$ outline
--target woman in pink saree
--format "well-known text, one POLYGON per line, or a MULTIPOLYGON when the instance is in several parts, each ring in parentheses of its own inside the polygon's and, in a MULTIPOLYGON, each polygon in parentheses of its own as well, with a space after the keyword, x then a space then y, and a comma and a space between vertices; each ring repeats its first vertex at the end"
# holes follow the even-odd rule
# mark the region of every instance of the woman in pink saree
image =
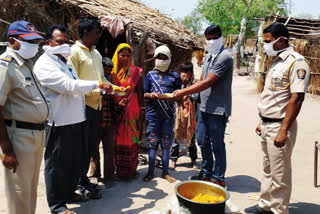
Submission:
POLYGON ((132 178, 136 175, 136 171, 138 164, 138 159, 140 135, 144 113, 140 107, 144 106, 143 97, 143 91, 141 79, 142 69, 131 64, 132 56, 132 48, 127 43, 120 43, 117 48, 112 59, 114 67, 110 75, 110 81, 115 85, 126 88, 130 86, 128 93, 124 96, 115 96, 115 98, 118 103, 123 109, 122 113, 114 116, 116 117, 115 124, 115 159, 116 175, 122 179, 128 179, 132 178))

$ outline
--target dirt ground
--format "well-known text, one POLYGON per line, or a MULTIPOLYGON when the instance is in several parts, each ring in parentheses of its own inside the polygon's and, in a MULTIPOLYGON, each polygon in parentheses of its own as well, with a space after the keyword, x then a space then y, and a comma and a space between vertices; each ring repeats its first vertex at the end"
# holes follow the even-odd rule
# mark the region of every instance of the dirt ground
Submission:
MULTIPOLYGON (((258 203, 250 196, 258 196, 260 187, 260 180, 262 173, 262 153, 260 149, 259 139, 256 135, 254 131, 258 121, 258 116, 257 107, 258 97, 255 80, 252 76, 234 76, 233 83, 233 101, 232 116, 230 117, 226 133, 227 162, 226 183, 231 196, 230 199, 233 204, 239 208, 241 212, 247 207, 258 203)), ((317 188, 313 187, 313 177, 314 141, 320 139, 320 128, 319 124, 320 112, 320 97, 307 94, 298 119, 299 128, 297 140, 292 159, 293 175, 293 188, 290 206, 290 214, 320 214, 320 187, 317 188)), ((174 186, 177 184, 170 184, 159 177, 148 183, 143 183, 142 178, 147 171, 147 165, 139 166, 138 170, 140 177, 134 180, 127 182, 116 182, 114 187, 110 189, 106 189, 102 186, 103 199, 99 200, 92 200, 85 203, 77 204, 69 204, 70 208, 80 214, 102 214, 106 213, 115 214, 137 214, 135 213, 147 214, 153 211, 165 208, 174 193, 174 186)), ((186 179, 190 176, 198 173, 198 169, 189 168, 190 158, 186 156, 180 158, 175 171, 171 170, 170 173, 177 179, 177 183, 186 179)), ((38 191, 37 214, 41 214, 50 213, 46 202, 45 189, 42 166, 39 186, 38 191)), ((3 172, 1 168, 0 175, 0 213, 7 213, 6 208, 6 201, 4 193, 3 180, 3 172)), ((161 170, 156 168, 155 175, 161 176, 161 170)), ((201 157, 199 152, 198 166, 201 162, 201 157)), ((196 77, 198 77, 200 71, 197 67, 197 72, 196 77)), ((319 184, 320 182, 320 171, 319 173, 319 184)))

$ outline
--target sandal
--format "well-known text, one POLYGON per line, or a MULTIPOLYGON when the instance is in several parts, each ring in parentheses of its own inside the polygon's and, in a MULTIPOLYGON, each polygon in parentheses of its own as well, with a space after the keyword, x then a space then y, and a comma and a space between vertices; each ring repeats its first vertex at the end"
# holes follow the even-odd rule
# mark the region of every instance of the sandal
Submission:
POLYGON ((98 191, 100 190, 93 190, 95 191, 91 191, 90 194, 90 199, 95 199, 93 200, 101 199, 102 198, 102 194, 98 191))
POLYGON ((75 193, 74 196, 69 202, 74 203, 76 203, 85 202, 89 200, 89 197, 85 196, 87 195, 75 193))
POLYGON ((154 173, 152 172, 148 172, 147 174, 143 179, 144 183, 145 182, 151 181, 154 177, 154 173))
POLYGON ((170 176, 168 172, 163 172, 162 174, 162 178, 166 179, 169 183, 174 183, 176 180, 174 177, 170 176))
POLYGON ((58 214, 75 214, 77 213, 71 210, 65 210, 65 211, 57 213, 58 214))

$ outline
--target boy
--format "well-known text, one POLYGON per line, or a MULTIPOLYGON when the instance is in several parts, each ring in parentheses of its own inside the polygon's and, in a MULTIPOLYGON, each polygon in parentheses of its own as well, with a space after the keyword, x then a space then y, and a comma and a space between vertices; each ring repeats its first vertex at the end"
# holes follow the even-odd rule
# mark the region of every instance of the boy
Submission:
POLYGON ((162 156, 163 170, 162 177, 170 182, 170 183, 175 182, 175 178, 169 175, 168 171, 169 165, 170 149, 173 139, 174 115, 174 104, 170 96, 173 91, 181 88, 182 82, 178 73, 169 69, 169 66, 171 62, 171 54, 169 48, 164 45, 157 48, 155 51, 154 57, 156 58, 155 63, 155 68, 146 75, 144 85, 144 98, 150 99, 149 102, 146 115, 147 125, 147 135, 149 150, 149 169, 147 174, 144 178, 144 181, 149 181, 153 179, 154 175, 154 168, 157 150, 160 143, 162 150, 162 156))

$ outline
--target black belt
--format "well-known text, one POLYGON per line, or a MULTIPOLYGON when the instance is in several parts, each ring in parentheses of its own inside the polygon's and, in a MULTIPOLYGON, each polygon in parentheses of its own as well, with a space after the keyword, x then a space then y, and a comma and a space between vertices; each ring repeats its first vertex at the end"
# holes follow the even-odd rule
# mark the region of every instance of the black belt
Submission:
POLYGON ((283 120, 283 118, 272 118, 264 117, 261 115, 259 115, 262 121, 265 122, 272 122, 270 123, 275 122, 282 122, 283 120))
MULTIPOLYGON (((27 122, 19 121, 15 120, 16 126, 14 127, 23 129, 38 130, 44 130, 47 123, 47 121, 42 123, 38 124, 27 122)), ((12 126, 12 120, 5 120, 6 125, 11 126, 12 126)))

